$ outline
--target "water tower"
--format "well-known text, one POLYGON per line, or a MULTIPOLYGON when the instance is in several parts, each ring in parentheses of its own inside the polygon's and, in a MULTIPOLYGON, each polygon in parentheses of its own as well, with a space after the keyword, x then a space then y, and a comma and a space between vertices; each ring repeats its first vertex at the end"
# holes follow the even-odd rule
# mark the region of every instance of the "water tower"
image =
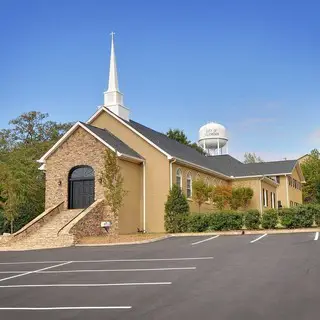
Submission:
POLYGON ((199 133, 199 138, 198 143, 208 155, 219 155, 228 153, 228 140, 226 128, 222 125, 214 122, 210 122, 200 128, 199 133))

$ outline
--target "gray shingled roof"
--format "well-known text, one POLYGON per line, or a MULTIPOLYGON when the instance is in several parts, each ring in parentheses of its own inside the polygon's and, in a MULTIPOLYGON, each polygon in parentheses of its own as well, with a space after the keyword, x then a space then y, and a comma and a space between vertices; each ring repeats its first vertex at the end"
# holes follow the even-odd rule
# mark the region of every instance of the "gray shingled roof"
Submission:
POLYGON ((115 136, 110 132, 108 130, 99 128, 82 122, 80 123, 83 125, 93 133, 99 137, 116 150, 121 153, 130 156, 142 159, 143 160, 144 158, 126 144, 121 140, 115 136))
POLYGON ((239 167, 235 173, 235 176, 240 176, 263 175, 274 175, 278 174, 291 173, 293 170, 297 162, 297 160, 287 160, 283 161, 279 161, 267 162, 257 163, 243 164, 239 167))
POLYGON ((126 122, 136 130, 163 150, 172 156, 192 163, 220 173, 229 176, 239 177, 244 176, 267 175, 271 175, 287 173, 291 173, 298 160, 292 160, 246 164, 243 163, 229 155, 211 156, 206 156, 201 154, 193 148, 187 146, 169 138, 164 134, 147 127, 132 120, 126 122))

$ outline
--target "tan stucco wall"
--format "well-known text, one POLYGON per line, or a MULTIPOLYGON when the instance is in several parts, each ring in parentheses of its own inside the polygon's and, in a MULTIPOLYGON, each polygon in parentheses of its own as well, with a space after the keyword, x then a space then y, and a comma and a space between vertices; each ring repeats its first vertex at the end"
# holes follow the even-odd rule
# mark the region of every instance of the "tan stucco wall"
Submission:
POLYGON ((142 164, 131 163, 131 162, 120 160, 119 165, 121 168, 124 179, 124 188, 127 192, 124 200, 124 204, 119 213, 119 225, 120 233, 133 233, 137 232, 137 228, 142 229, 143 225, 142 220, 143 197, 142 186, 142 164))
MULTIPOLYGON (((290 207, 290 201, 292 201, 296 203, 302 204, 303 200, 302 195, 302 190, 296 189, 292 186, 289 185, 287 176, 280 176, 280 184, 278 188, 278 198, 281 202, 283 207, 290 207), (288 189, 288 198, 287 195, 287 187, 288 189)), ((292 171, 291 177, 295 179, 299 182, 301 183, 301 179, 296 168, 292 171)))
POLYGON ((236 180, 232 181, 232 187, 249 187, 253 189, 253 198, 252 198, 248 207, 248 209, 256 209, 260 211, 261 206, 260 201, 260 180, 258 179, 238 179, 240 180, 236 180))
MULTIPOLYGON (((277 187, 274 186, 269 184, 264 181, 261 181, 261 189, 263 194, 263 189, 267 190, 268 192, 268 204, 267 206, 263 206, 263 210, 267 210, 272 208, 271 199, 271 192, 275 193, 275 198, 276 196, 275 203, 275 207, 277 207, 277 187)), ((262 194, 261 195, 262 197, 262 194)))
MULTIPOLYGON (((64 201, 65 208, 68 208, 68 176, 71 169, 76 166, 81 165, 87 165, 92 167, 95 172, 95 200, 104 199, 103 186, 99 181, 99 177, 103 167, 103 156, 106 147, 83 129, 79 127, 46 161, 46 209, 60 202, 64 201), (59 187, 59 181, 61 181, 61 185, 59 187)), ((119 215, 119 233, 135 232, 137 227, 141 228, 141 224, 140 219, 142 210, 140 205, 142 193, 141 177, 142 173, 141 164, 135 164, 123 160, 119 160, 119 164, 122 169, 124 178, 124 188, 129 191, 124 200, 124 204, 119 215)))
MULTIPOLYGON (((294 203, 302 204, 302 190, 297 189, 292 186, 289 185, 289 206, 291 201, 294 203)), ((296 168, 295 168, 292 173, 291 177, 301 183, 300 178, 300 177, 296 168)))
MULTIPOLYGON (((176 183, 176 173, 178 168, 180 168, 182 172, 182 189, 185 195, 187 195, 187 174, 190 173, 192 177, 193 182, 198 176, 204 180, 208 179, 209 185, 215 186, 223 184, 228 185, 228 181, 222 179, 212 174, 212 175, 208 173, 197 170, 193 168, 182 165, 178 163, 173 163, 172 168, 172 179, 173 183, 176 183)), ((214 209, 212 202, 209 201, 201 205, 201 212, 204 213, 208 212, 212 212, 214 209)), ((189 204, 190 208, 190 212, 199 212, 199 207, 192 199, 188 199, 189 204)))
POLYGON ((164 232, 164 205, 166 201, 170 186, 169 175, 169 162, 166 156, 149 144, 142 138, 106 112, 102 112, 91 124, 97 127, 105 128, 111 132, 137 152, 146 159, 146 222, 146 231, 151 232, 164 232))

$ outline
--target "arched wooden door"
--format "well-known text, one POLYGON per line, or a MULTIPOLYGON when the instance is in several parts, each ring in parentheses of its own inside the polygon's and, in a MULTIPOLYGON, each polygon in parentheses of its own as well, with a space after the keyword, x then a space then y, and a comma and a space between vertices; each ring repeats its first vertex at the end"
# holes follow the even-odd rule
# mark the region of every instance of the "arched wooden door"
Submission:
POLYGON ((78 166, 70 170, 69 177, 69 201, 68 205, 69 209, 88 208, 94 201, 94 180, 95 182, 94 172, 93 168, 89 166, 78 166))

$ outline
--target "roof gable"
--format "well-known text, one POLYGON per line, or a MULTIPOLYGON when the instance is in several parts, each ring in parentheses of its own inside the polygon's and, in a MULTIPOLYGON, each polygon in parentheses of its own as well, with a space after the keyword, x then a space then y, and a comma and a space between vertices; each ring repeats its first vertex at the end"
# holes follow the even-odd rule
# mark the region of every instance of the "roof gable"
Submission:
POLYGON ((116 137, 110 132, 107 130, 98 128, 81 122, 78 122, 71 127, 51 148, 37 161, 43 164, 47 158, 68 139, 68 137, 72 135, 78 128, 81 128, 93 136, 107 147, 113 151, 119 156, 125 155, 125 156, 139 161, 143 161, 143 157, 136 152, 128 146, 122 141, 116 137))

